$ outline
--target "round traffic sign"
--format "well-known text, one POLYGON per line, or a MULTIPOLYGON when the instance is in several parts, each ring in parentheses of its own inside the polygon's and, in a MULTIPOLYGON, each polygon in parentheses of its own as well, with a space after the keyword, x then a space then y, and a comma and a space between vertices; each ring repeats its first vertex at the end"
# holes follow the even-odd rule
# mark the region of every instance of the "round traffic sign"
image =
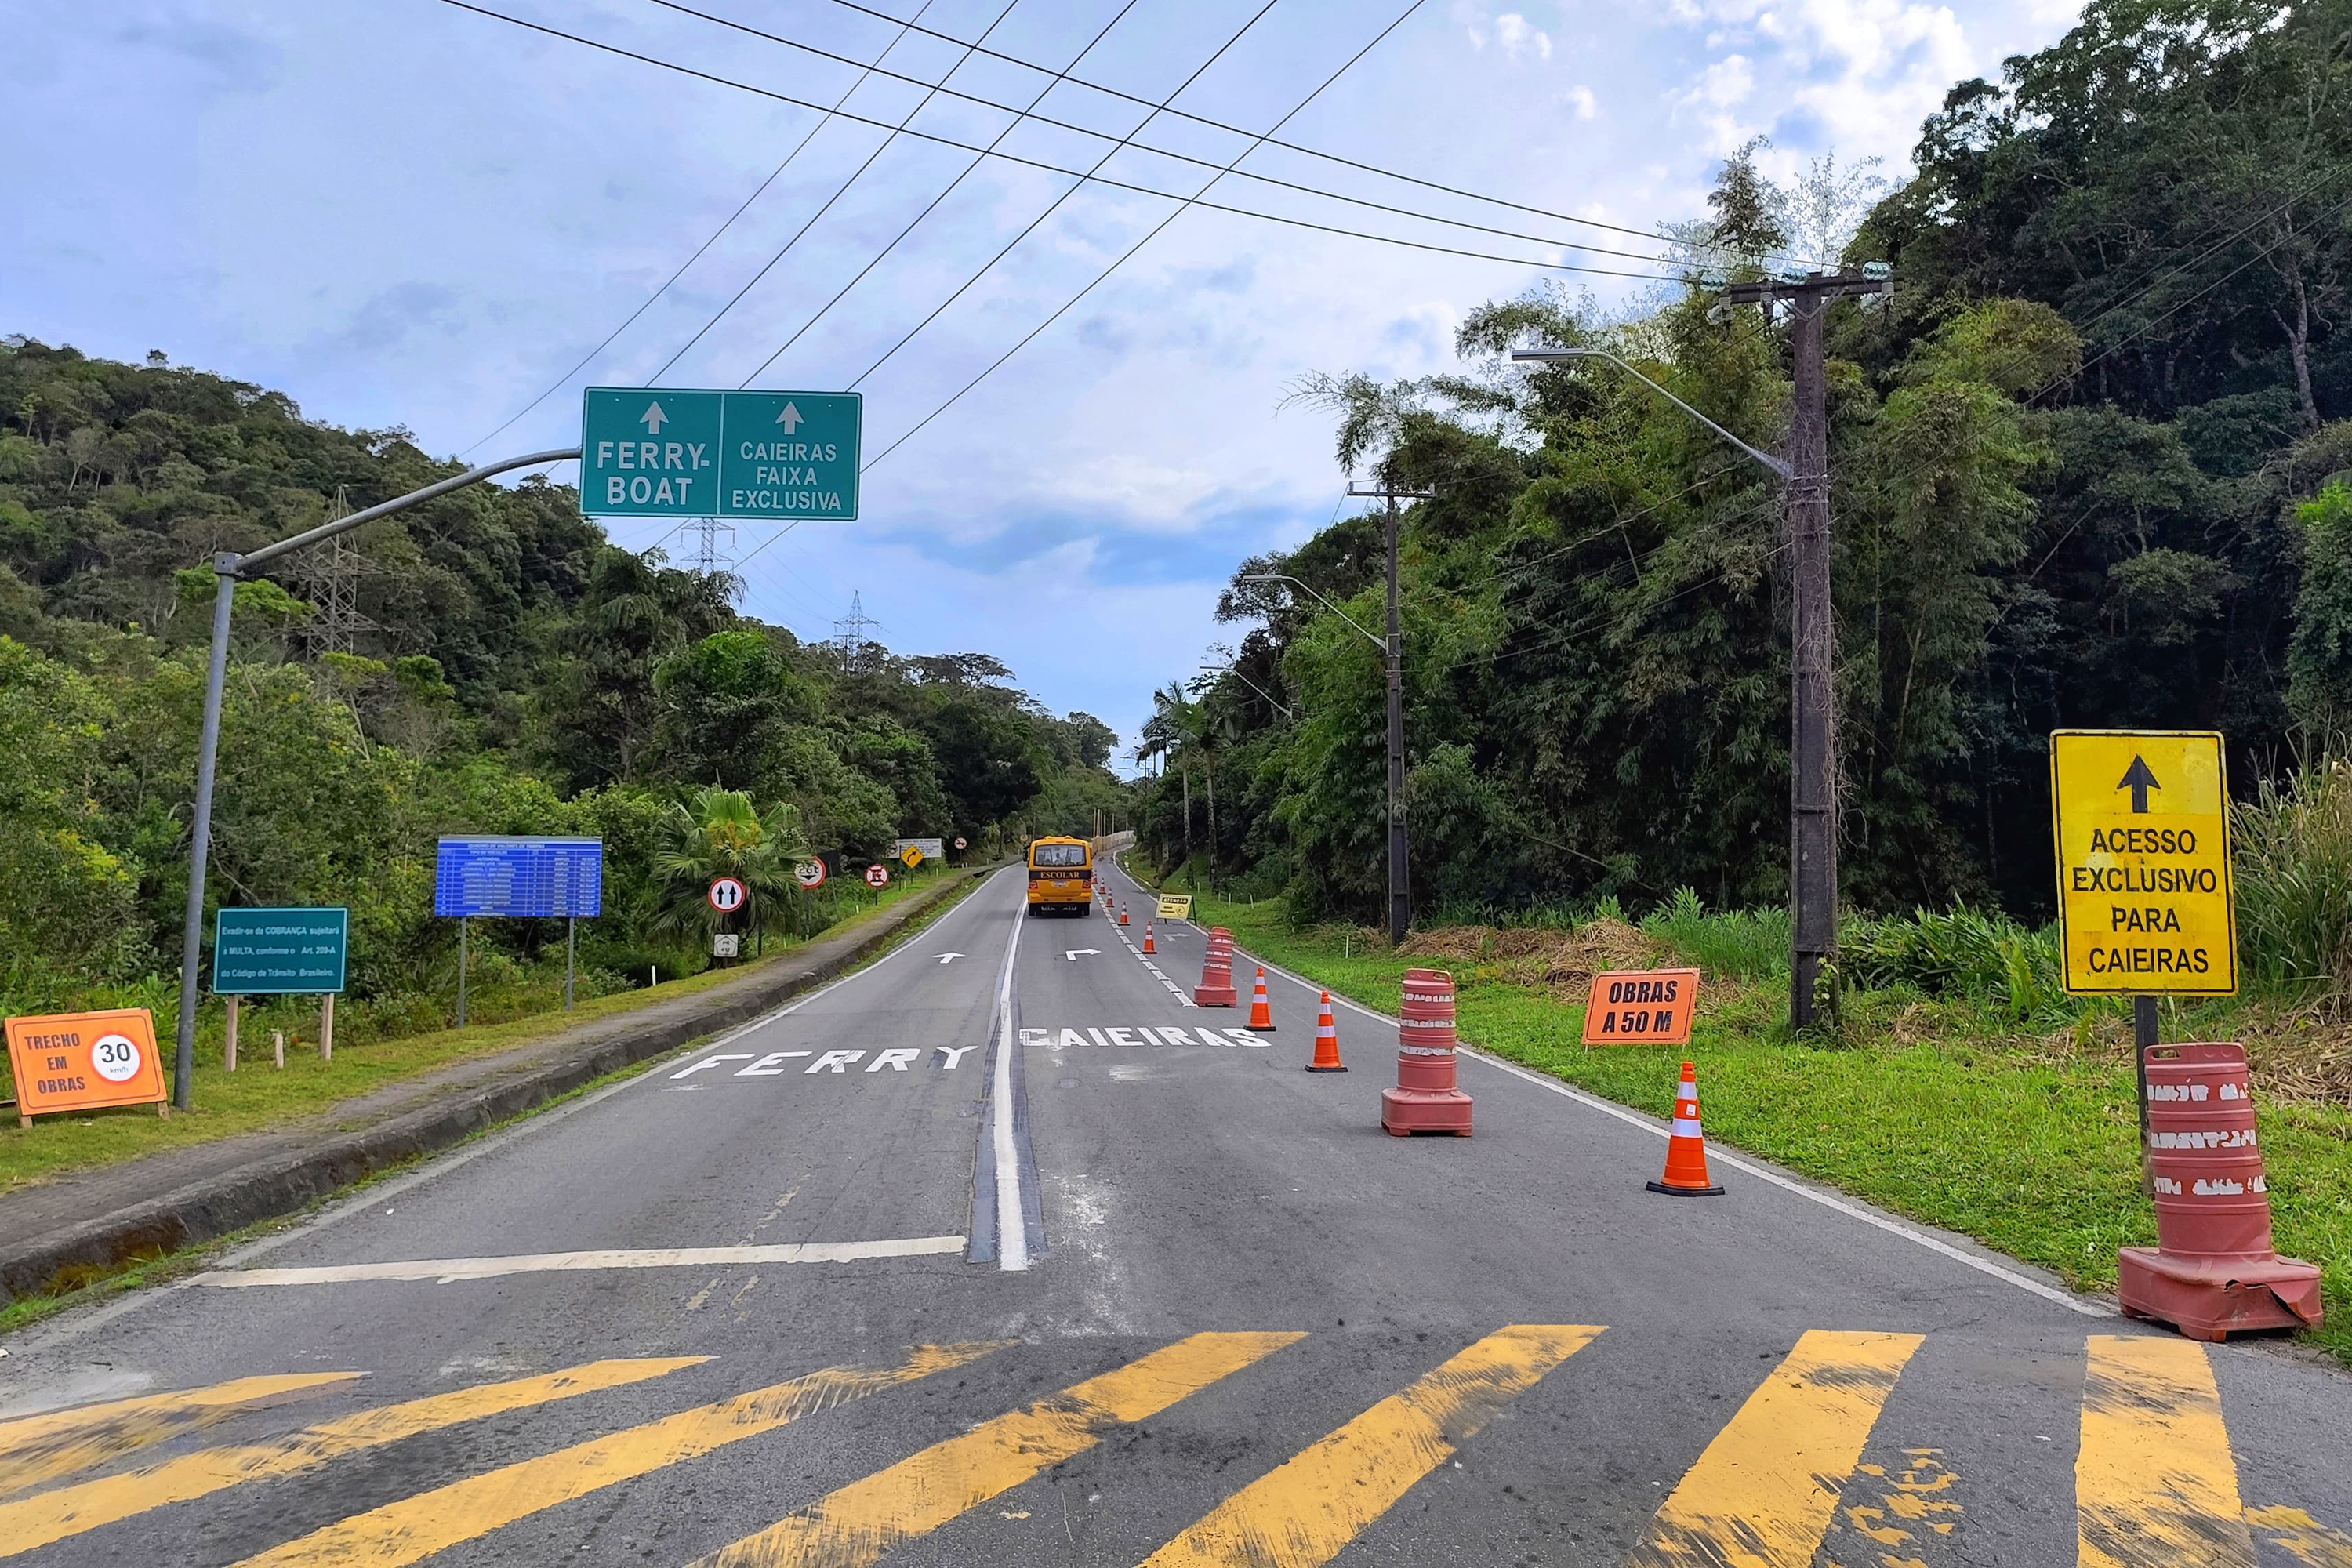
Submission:
POLYGON ((796 863, 793 873, 796 881, 803 889, 813 889, 821 886, 826 879, 827 871, 823 859, 812 858, 796 863))
POLYGON ((867 866, 865 872, 865 879, 872 888, 880 889, 886 887, 890 878, 887 867, 880 864, 867 866))
POLYGON ((958 837, 953 841, 954 847, 960 851, 967 848, 967 840, 961 837, 958 837))
POLYGON ((129 1080, 139 1072, 141 1062, 140 1046, 124 1035, 110 1032, 100 1037, 92 1045, 90 1060, 96 1072, 110 1082, 121 1083, 129 1080))
POLYGON ((707 900, 712 908, 721 913, 730 913, 742 907, 748 896, 745 885, 735 878, 723 876, 712 880, 707 893, 707 900))

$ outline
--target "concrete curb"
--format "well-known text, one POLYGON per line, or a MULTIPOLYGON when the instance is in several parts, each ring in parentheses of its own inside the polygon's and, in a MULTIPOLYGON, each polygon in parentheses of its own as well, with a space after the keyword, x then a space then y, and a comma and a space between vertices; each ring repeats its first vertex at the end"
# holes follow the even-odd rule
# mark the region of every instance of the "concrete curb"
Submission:
POLYGON ((0 1251, 0 1303, 54 1293, 74 1275, 95 1275, 188 1248, 262 1220, 281 1217, 389 1167, 440 1151, 614 1071, 677 1048, 701 1037, 753 1021, 793 997, 854 969, 896 939, 911 922, 999 868, 992 866, 967 872, 895 910, 846 947, 778 965, 763 981, 656 1022, 640 1024, 486 1087, 468 1089, 448 1103, 393 1115, 368 1128, 334 1136, 297 1152, 267 1155, 110 1213, 0 1251))

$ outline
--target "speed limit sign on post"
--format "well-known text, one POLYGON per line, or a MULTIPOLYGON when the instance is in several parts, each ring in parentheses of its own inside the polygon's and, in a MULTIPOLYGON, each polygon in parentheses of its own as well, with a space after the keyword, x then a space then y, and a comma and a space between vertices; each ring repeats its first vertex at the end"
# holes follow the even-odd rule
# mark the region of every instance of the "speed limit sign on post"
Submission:
POLYGON ((719 877, 710 883, 707 894, 707 900, 712 909, 723 914, 733 912, 742 907, 748 897, 745 884, 733 877, 719 877))
POLYGON ((804 889, 814 889, 823 885, 828 873, 822 858, 812 858, 796 863, 794 869, 794 879, 798 885, 804 889))
POLYGON ((877 889, 885 888, 889 880, 889 873, 886 866, 877 863, 867 867, 865 872, 865 879, 868 885, 877 889))

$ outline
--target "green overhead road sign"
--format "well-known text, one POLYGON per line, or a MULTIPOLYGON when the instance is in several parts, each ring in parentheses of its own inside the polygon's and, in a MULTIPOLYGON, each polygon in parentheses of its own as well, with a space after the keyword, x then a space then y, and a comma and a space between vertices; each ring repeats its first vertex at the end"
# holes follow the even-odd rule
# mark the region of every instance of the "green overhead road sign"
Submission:
POLYGON ((785 521, 857 518, 862 395, 802 392, 679 390, 661 388, 590 388, 584 393, 580 495, 583 512, 593 516, 707 517, 785 521))

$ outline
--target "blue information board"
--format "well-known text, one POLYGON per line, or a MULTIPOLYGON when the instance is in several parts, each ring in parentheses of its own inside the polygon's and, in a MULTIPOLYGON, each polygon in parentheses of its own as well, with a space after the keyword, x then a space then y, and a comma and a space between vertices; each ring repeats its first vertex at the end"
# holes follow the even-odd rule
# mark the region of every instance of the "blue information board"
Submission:
POLYGON ((446 917, 501 916, 528 918, 594 917, 601 913, 602 840, 594 837, 469 837, 440 838, 438 842, 434 913, 446 917))

